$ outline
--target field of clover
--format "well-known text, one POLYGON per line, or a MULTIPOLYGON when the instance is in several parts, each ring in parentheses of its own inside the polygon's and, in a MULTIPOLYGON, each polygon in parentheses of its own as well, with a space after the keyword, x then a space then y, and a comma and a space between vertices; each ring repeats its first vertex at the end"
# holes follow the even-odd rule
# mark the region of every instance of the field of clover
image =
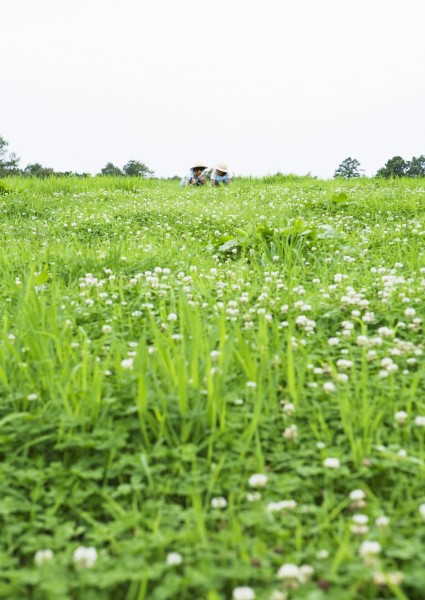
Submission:
POLYGON ((276 176, 257 180, 236 180, 231 188, 182 189, 174 182, 120 178, 5 179, 0 190, 0 456, 0 598, 42 600, 307 600, 374 599, 423 600, 425 585, 425 372, 423 321, 425 314, 425 181, 333 180, 276 176))

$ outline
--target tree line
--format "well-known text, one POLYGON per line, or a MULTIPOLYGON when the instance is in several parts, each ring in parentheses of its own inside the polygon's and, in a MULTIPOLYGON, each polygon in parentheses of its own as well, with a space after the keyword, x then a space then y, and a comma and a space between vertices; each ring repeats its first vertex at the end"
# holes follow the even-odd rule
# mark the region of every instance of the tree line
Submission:
MULTIPOLYGON (((38 163, 29 164, 21 169, 19 165, 20 160, 15 154, 8 151, 9 143, 0 135, 0 178, 12 175, 16 175, 43 178, 51 176, 69 176, 90 177, 91 173, 78 173, 70 171, 58 172, 51 168, 45 167, 38 163)), ((425 177, 425 156, 421 155, 406 162, 400 155, 390 158, 383 167, 378 170, 375 176, 379 178, 425 177)), ((103 167, 98 175, 115 176, 133 176, 145 178, 151 178, 155 173, 142 162, 135 160, 130 160, 121 168, 109 162, 103 167)), ((343 178, 347 179, 361 177, 364 170, 360 168, 360 163, 357 159, 349 157, 342 161, 334 173, 334 178, 343 178)), ((169 179, 180 179, 175 176, 169 179)))
MULTIPOLYGON (((42 166, 40 163, 32 163, 23 168, 19 166, 20 160, 15 153, 9 153, 9 144, 4 138, 0 136, 0 178, 12 175, 14 175, 43 178, 51 176, 69 176, 90 177, 91 173, 80 173, 69 171, 60 172, 56 171, 52 168, 42 166)), ((109 162, 101 170, 99 175, 119 176, 136 176, 146 178, 154 176, 154 172, 147 167, 144 163, 136 160, 130 160, 121 168, 109 162)))
MULTIPOLYGON (((401 156, 396 156, 388 160, 384 166, 377 171, 375 177, 387 178, 414 177, 425 177, 425 156, 423 155, 418 157, 414 157, 409 161, 404 160, 401 156)), ((360 168, 360 162, 356 159, 349 157, 340 163, 334 174, 335 178, 341 177, 348 179, 362 176, 363 169, 360 168)))

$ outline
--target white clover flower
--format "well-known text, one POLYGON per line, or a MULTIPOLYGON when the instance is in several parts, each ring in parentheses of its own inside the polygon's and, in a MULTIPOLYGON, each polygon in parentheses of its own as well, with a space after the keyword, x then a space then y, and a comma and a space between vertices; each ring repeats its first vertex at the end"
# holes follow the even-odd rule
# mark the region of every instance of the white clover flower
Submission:
POLYGON ((289 510, 294 510, 297 506, 297 502, 294 500, 290 499, 288 500, 284 500, 276 502, 272 502, 268 503, 266 507, 266 511, 272 513, 277 512, 281 512, 289 510))
POLYGON ((375 519, 375 524, 377 527, 384 528, 388 526, 390 522, 390 521, 389 517, 382 515, 375 519))
POLYGON ((212 508, 218 509, 222 509, 227 507, 227 501, 225 497, 219 496, 220 497, 215 497, 211 499, 211 504, 212 508))
POLYGON ((425 503, 424 503, 419 506, 419 511, 421 516, 425 521, 425 503))
POLYGON ((250 487, 257 488, 263 488, 266 486, 267 482, 267 476, 264 474, 259 474, 261 473, 257 474, 253 474, 249 479, 248 482, 250 486, 250 487))
POLYGON ((36 566, 40 566, 43 564, 52 560, 54 555, 52 550, 48 548, 46 549, 41 549, 37 550, 34 556, 34 562, 36 566))
POLYGON ((345 359, 338 359, 336 363, 337 367, 342 370, 347 370, 352 367, 353 363, 351 360, 345 359))
POLYGON ((362 557, 367 558, 376 556, 380 553, 382 548, 379 542, 375 541, 369 541, 365 540, 361 545, 359 549, 359 553, 362 557))
POLYGON ((303 581, 303 577, 302 573, 297 565, 289 563, 285 563, 278 569, 277 577, 284 580, 295 580, 301 583, 303 581))
POLYGON ((341 383, 347 383, 349 379, 348 375, 345 373, 338 373, 336 377, 337 381, 341 383))
POLYGON ((350 525, 350 530, 352 534, 357 535, 364 535, 368 533, 370 528, 366 525, 358 524, 356 524, 355 523, 350 525))
POLYGON ((108 334, 112 332, 112 327, 109 325, 103 325, 102 328, 102 332, 106 334, 108 334))
POLYGON ((177 552, 171 552, 167 554, 166 560, 166 564, 170 566, 176 566, 182 564, 183 560, 183 558, 181 554, 177 552))
POLYGON ((341 466, 340 463, 339 459, 334 457, 328 457, 324 460, 323 464, 326 468, 335 469, 339 468, 341 466))
POLYGON ((304 583, 310 580, 314 572, 314 568, 310 565, 306 564, 304 564, 300 566, 300 570, 302 578, 302 583, 304 583))
POLYGON ((328 339, 328 344, 331 346, 335 346, 339 344, 339 338, 335 337, 332 337, 328 339))
POLYGON ((353 501, 365 500, 366 496, 366 493, 361 489, 354 489, 356 490, 352 490, 349 495, 349 498, 353 501))
POLYGON ((287 402, 286 401, 284 405, 283 403, 282 409, 286 414, 291 415, 295 412, 295 408, 293 403, 287 402))
POLYGON ((221 353, 222 352, 214 350, 210 352, 210 357, 213 362, 217 362, 219 360, 221 353))
POLYGON ((177 321, 177 314, 173 313, 170 313, 167 317, 168 321, 177 321))
POLYGON ((27 398, 29 401, 33 401, 37 400, 38 396, 36 393, 32 393, 28 395, 27 398))
POLYGON ((404 315, 409 318, 413 318, 416 314, 416 310, 413 308, 406 308, 404 312, 404 315))
POLYGON ((121 362, 121 367, 126 370, 132 370, 134 367, 134 360, 131 356, 130 358, 124 359, 121 362))
POLYGON ((257 385, 258 384, 254 381, 247 381, 246 384, 247 387, 250 388, 255 389, 257 385))
POLYGON ((399 411, 395 413, 394 418, 397 424, 401 425, 405 424, 408 418, 408 413, 405 411, 399 411))
POLYGON ((360 525, 364 525, 368 523, 368 516, 363 514, 354 514, 352 517, 353 522, 356 524, 360 525))
POLYGON ((97 550, 93 547, 88 547, 80 546, 74 551, 73 556, 73 560, 76 565, 81 568, 92 568, 96 562, 98 557, 97 550))
POLYGON ((247 586, 244 586, 240 587, 234 588, 232 595, 232 599, 235 600, 255 600, 255 592, 253 588, 247 586))
POLYGON ((385 573, 378 571, 373 573, 373 582, 377 585, 382 586, 386 586, 390 585, 395 586, 399 586, 402 582, 404 578, 404 574, 398 571, 385 573))
POLYGON ((325 382, 323 385, 323 389, 325 393, 329 394, 333 393, 336 389, 336 388, 334 383, 329 381, 330 382, 325 382))
POLYGON ((425 416, 417 416, 415 419, 415 425, 421 427, 425 427, 425 416))
POLYGON ((255 502, 261 500, 261 496, 262 497, 260 492, 250 492, 246 494, 246 498, 248 502, 255 502))
POLYGON ((297 425, 293 424, 292 425, 284 430, 283 435, 284 438, 290 440, 295 440, 298 436, 298 430, 297 425))

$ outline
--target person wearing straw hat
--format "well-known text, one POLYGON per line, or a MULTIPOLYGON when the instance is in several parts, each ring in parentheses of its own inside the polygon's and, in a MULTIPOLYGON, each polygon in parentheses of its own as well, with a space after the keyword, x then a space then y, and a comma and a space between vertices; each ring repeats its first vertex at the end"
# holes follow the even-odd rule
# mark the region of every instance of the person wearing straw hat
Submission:
POLYGON ((202 174, 207 167, 201 162, 197 161, 189 171, 187 175, 183 177, 181 181, 180 186, 190 186, 194 185, 197 186, 201 186, 205 185, 206 181, 202 174))
POLYGON ((218 163, 211 173, 211 183, 213 187, 217 187, 221 185, 227 185, 233 180, 229 172, 227 164, 223 163, 218 163))

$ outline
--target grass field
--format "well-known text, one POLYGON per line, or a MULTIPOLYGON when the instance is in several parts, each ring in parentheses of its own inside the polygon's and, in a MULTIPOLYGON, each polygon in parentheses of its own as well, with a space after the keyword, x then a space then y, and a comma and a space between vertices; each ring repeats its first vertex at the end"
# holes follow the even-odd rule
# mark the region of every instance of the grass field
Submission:
POLYGON ((5 180, 0 196, 1 237, 0 324, 0 597, 12 600, 195 600, 372 599, 423 600, 425 593, 425 367, 423 330, 425 283, 425 180, 320 180, 292 177, 272 177, 259 180, 236 180, 231 188, 182 189, 174 182, 144 181, 128 178, 5 180))

